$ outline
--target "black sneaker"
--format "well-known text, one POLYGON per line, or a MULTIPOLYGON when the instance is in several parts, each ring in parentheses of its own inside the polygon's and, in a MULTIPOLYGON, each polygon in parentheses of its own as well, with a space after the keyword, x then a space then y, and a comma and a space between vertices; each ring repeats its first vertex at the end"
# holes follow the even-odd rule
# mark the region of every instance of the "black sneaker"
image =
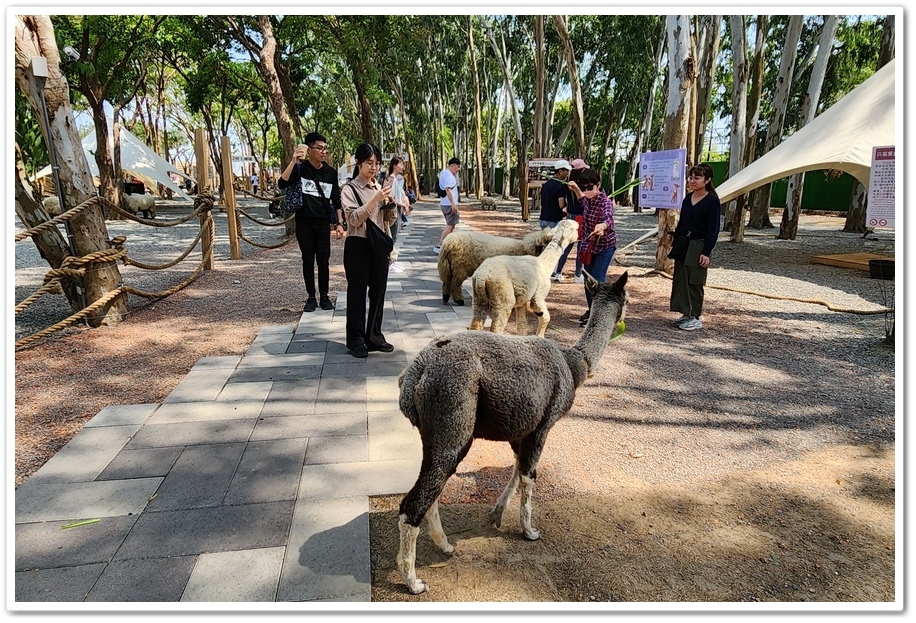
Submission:
POLYGON ((370 352, 376 352, 389 353, 393 351, 394 347, 390 343, 384 342, 382 344, 369 346, 366 348, 370 352))
POLYGON ((334 310, 334 304, 332 303, 327 295, 321 295, 319 305, 322 310, 334 310))
POLYGON ((304 308, 304 312, 313 312, 317 309, 318 305, 317 301, 314 297, 309 297, 306 302, 304 308))
POLYGON ((585 327, 588 322, 590 315, 590 310, 588 310, 579 318, 579 322, 580 326, 585 327))

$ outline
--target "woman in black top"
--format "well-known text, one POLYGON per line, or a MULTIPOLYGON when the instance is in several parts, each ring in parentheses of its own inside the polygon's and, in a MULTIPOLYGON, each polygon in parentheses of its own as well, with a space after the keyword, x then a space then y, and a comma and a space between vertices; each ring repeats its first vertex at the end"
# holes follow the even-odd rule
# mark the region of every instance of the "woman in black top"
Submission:
POLYGON ((675 230, 675 237, 688 236, 689 242, 686 258, 675 261, 669 310, 683 314, 674 323, 677 328, 688 331, 702 329, 701 317, 705 286, 711 253, 716 243, 720 229, 721 205, 712 183, 713 171, 707 163, 691 167, 688 171, 687 184, 688 193, 682 203, 680 218, 675 230))

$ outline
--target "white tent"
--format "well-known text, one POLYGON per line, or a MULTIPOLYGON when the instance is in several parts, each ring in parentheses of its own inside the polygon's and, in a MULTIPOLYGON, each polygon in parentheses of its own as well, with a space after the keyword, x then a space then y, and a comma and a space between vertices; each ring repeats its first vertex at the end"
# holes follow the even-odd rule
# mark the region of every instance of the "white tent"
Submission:
MULTIPOLYGON (((193 201, 170 176, 174 174, 184 178, 189 177, 176 169, 171 163, 162 158, 126 129, 122 127, 120 131, 122 169, 130 173, 140 180, 150 189, 157 189, 157 183, 169 188, 174 192, 176 197, 189 202, 193 201)), ((96 139, 94 131, 82 139, 82 145, 86 155, 91 173, 94 177, 98 177, 98 168, 95 161, 96 139)), ((37 173, 36 178, 52 174, 49 165, 37 173)), ((109 133, 109 148, 113 146, 113 139, 109 133)))
POLYGON ((869 182, 873 146, 895 145, 895 62, 891 61, 836 103, 774 148, 718 186, 716 190, 723 204, 755 188, 800 172, 827 169, 836 169, 850 174, 867 187, 869 182))

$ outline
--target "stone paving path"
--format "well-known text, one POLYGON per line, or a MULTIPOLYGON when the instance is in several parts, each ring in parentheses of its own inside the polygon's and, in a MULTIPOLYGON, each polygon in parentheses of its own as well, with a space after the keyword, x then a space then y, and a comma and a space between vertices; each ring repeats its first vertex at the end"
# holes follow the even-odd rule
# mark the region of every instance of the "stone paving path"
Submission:
POLYGON ((419 435, 399 411, 397 377, 409 360, 433 338, 468 327, 471 307, 443 306, 433 247, 444 224, 437 206, 414 211, 397 241, 403 273, 390 273, 383 330, 396 351, 359 360, 347 355, 343 342, 347 293, 338 293, 336 310, 304 313, 295 326, 264 326, 243 356, 203 357, 161 404, 109 405, 90 420, 83 430, 15 492, 15 599, 7 598, 11 610, 43 610, 42 602, 235 602, 370 601, 369 495, 406 493, 417 477, 421 457, 419 435))

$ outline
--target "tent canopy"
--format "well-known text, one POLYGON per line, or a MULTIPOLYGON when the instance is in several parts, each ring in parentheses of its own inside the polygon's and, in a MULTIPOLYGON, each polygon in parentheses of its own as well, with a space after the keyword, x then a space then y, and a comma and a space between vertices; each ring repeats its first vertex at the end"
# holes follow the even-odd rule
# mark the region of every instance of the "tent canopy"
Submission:
POLYGON ((755 188, 800 172, 828 169, 836 169, 852 175, 867 188, 869 181, 873 146, 895 145, 895 61, 891 61, 832 106, 767 153, 722 183, 716 190, 723 204, 755 188))
MULTIPOLYGON (((156 189, 157 182, 170 189, 175 193, 176 197, 189 202, 193 201, 179 186, 172 178, 172 174, 185 178, 189 177, 175 168, 172 164, 162 158, 126 129, 122 127, 120 131, 121 153, 121 165, 123 170, 129 172, 151 189, 156 189)), ((94 177, 98 177, 98 169, 94 155, 96 148, 96 137, 94 131, 82 139, 82 146, 86 155, 90 171, 94 177)), ((36 179, 51 174, 51 167, 47 166, 36 174, 36 179)), ((109 132, 109 148, 113 146, 113 138, 109 132)))

